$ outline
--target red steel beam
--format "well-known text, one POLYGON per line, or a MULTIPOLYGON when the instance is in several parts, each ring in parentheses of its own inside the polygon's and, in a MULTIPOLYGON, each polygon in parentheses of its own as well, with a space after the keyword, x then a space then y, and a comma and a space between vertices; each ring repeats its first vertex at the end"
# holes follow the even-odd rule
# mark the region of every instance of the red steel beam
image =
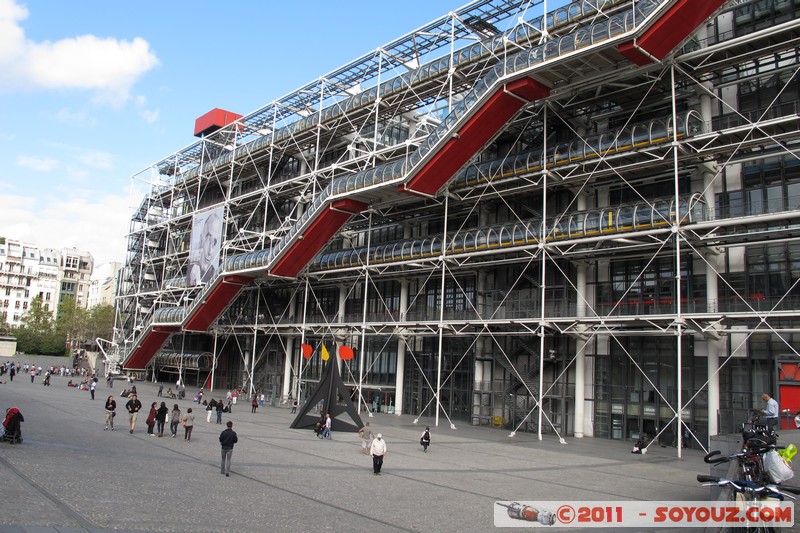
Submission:
POLYGON ((479 150, 528 102, 534 101, 548 96, 551 92, 548 87, 527 76, 507 83, 503 88, 497 90, 472 116, 464 125, 431 159, 408 183, 400 186, 401 191, 430 196, 434 194, 479 150))

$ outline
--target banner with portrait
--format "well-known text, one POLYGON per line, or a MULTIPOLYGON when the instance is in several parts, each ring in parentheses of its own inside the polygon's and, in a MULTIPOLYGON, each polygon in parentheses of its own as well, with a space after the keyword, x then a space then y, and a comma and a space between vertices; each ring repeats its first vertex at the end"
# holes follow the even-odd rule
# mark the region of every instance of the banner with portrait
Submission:
POLYGON ((189 256, 189 264, 187 273, 188 285, 192 286, 211 281, 219 269, 222 236, 224 209, 222 205, 216 208, 196 213, 193 218, 189 256))

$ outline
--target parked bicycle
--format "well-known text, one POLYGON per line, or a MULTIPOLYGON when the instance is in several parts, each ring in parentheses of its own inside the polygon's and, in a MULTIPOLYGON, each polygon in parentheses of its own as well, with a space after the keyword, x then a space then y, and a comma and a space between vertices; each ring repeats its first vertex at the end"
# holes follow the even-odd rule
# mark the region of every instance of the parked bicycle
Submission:
MULTIPOLYGON (((727 499, 736 502, 737 506, 744 509, 761 508, 764 500, 771 498, 781 502, 785 499, 797 500, 793 495, 800 494, 800 487, 788 486, 773 482, 764 464, 764 456, 778 448, 775 444, 771 444, 755 448, 754 442, 749 445, 746 443, 742 452, 724 456, 717 450, 711 452, 704 457, 704 461, 709 464, 717 464, 735 462, 737 467, 736 479, 706 475, 697 475, 697 481, 708 487, 715 486, 732 491, 727 499)), ((779 529, 764 522, 749 522, 746 518, 742 525, 731 529, 748 533, 776 533, 779 529)))
POLYGON ((757 448, 777 443, 778 435, 773 427, 768 424, 760 411, 753 410, 750 414, 749 419, 741 425, 741 430, 744 446, 757 448))
MULTIPOLYGON (((698 475, 696 479, 706 487, 716 486, 733 491, 733 499, 741 509, 762 509, 765 498, 772 498, 782 502, 786 499, 796 500, 795 495, 800 494, 800 487, 780 486, 773 484, 761 484, 745 481, 734 481, 724 478, 705 475, 698 475)), ((745 513, 741 525, 730 529, 746 533, 777 533, 781 529, 762 522, 749 521, 751 514, 745 513)))

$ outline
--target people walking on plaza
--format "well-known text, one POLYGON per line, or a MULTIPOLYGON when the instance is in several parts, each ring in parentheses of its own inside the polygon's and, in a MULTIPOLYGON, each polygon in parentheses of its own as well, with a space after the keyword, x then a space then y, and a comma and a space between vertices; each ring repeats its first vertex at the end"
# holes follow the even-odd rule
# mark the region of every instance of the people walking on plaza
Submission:
POLYGON ((297 400, 293 400, 290 414, 295 414, 297 410, 298 405, 298 401, 297 400))
POLYGON ((164 388, 163 384, 159 384, 159 387, 157 395, 158 397, 162 397, 163 395, 163 388, 164 388))
POLYGON ((258 399, 257 395, 254 395, 251 402, 251 413, 256 413, 256 411, 258 407, 258 399))
POLYGON ((183 417, 182 424, 185 430, 185 440, 190 442, 195 417, 192 413, 192 408, 188 408, 186 413, 183 417))
POLYGON ((325 414, 325 420, 323 430, 322 438, 326 438, 332 441, 331 430, 332 422, 330 414, 325 414))
POLYGON ((227 428, 221 432, 219 439, 221 446, 221 473, 229 477, 230 471, 232 453, 234 446, 238 441, 238 437, 235 431, 232 430, 233 422, 229 420, 226 424, 227 428))
POLYGON ((369 422, 366 422, 363 428, 359 429, 359 433, 362 440, 362 453, 366 455, 370 455, 370 449, 372 441, 374 435, 371 430, 369 422))
POLYGON ((158 437, 163 437, 163 434, 167 416, 169 412, 169 410, 164 401, 162 401, 156 413, 156 420, 158 437))
POLYGON ((106 381, 107 383, 107 388, 113 388, 113 378, 111 374, 110 373, 107 377, 106 381))
POLYGON ((265 405, 265 394, 262 392, 259 397, 259 405, 260 407, 264 407, 265 405))
POLYGON ((194 400, 195 403, 201 404, 203 399, 203 389, 201 388, 196 394, 194 400))
POLYGON ((216 424, 221 424, 222 422, 222 418, 223 410, 224 408, 222 399, 220 399, 216 404, 215 408, 216 414, 216 424))
POLYGON ((157 409, 157 402, 152 402, 146 421, 147 429, 147 434, 150 436, 155 436, 154 429, 156 421, 157 409))
POLYGON ((170 416, 170 431, 172 435, 172 439, 176 437, 178 425, 180 424, 182 419, 182 415, 178 404, 176 403, 174 406, 170 416))
POLYGON ((423 452, 427 453, 427 449, 430 445, 431 440, 430 431, 429 427, 426 427, 420 439, 420 444, 423 448, 423 452))
POLYGON ((209 403, 208 403, 206 407, 207 417, 207 423, 211 423, 211 416, 215 409, 217 404, 216 400, 213 397, 209 403))
POLYGON ((9 377, 11 382, 13 382, 14 377, 16 374, 16 367, 13 365, 11 365, 11 367, 9 371, 9 377))
POLYGON ((237 402, 239 394, 238 389, 234 389, 232 393, 232 402, 234 405, 238 403, 237 402))
POLYGON ((35 368, 31 368, 30 373, 31 384, 32 383, 34 383, 34 379, 36 374, 36 372, 35 368))
POLYGON ((138 413, 141 409, 142 405, 138 398, 136 394, 131 394, 127 403, 126 404, 126 410, 128 411, 129 415, 130 433, 132 434, 134 431, 138 413))
POLYGON ((90 393, 91 397, 91 401, 95 399, 95 395, 96 383, 93 379, 90 383, 89 388, 90 393))
POLYGON ((323 434, 325 422, 325 417, 321 416, 319 420, 315 423, 314 431, 316 436, 321 439, 323 438, 323 434))
POLYGON ((108 430, 110 428, 113 432, 114 428, 114 421, 116 405, 113 395, 108 396, 108 397, 104 407, 105 411, 105 425, 104 430, 108 430))
POLYGON ((374 475, 380 475, 383 463, 383 459, 387 452, 387 447, 381 433, 378 433, 372 443, 370 450, 370 455, 372 455, 373 461, 373 471, 374 475))

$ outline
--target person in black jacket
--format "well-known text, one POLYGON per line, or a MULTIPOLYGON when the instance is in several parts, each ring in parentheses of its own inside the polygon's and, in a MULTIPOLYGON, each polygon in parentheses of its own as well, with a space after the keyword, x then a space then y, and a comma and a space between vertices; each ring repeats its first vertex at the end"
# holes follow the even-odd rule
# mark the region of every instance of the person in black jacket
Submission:
POLYGON ((431 440, 430 431, 429 427, 426 427, 420 439, 420 444, 423 448, 424 452, 427 453, 427 449, 430 445, 431 440))
POLYGON ((167 416, 169 412, 169 409, 166 405, 166 403, 162 401, 156 413, 156 429, 158 433, 158 437, 163 437, 163 434, 167 416))
POLYGON ((226 422, 227 428, 221 432, 219 439, 221 446, 221 473, 229 477, 233 447, 238 442, 238 438, 236 432, 232 430, 233 422, 231 421, 226 422))
POLYGON ((131 435, 134 432, 136 421, 138 414, 142 407, 142 405, 135 394, 131 394, 129 400, 126 404, 126 408, 129 414, 130 431, 131 435))

